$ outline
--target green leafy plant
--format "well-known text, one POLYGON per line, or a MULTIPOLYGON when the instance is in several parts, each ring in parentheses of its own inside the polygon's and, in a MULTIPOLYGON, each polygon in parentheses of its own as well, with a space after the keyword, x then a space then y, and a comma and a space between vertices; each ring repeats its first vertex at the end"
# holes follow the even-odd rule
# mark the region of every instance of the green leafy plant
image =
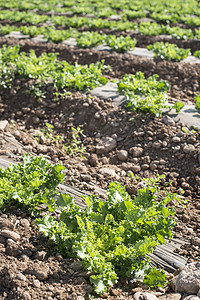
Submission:
POLYGON ((171 229, 174 224, 173 216, 176 210, 166 205, 172 200, 178 200, 178 195, 167 193, 162 200, 157 200, 159 192, 158 183, 158 178, 144 181, 135 198, 131 199, 122 186, 117 183, 111 183, 107 192, 107 201, 103 201, 96 196, 84 196, 87 206, 84 211, 74 204, 73 198, 63 194, 58 197, 56 203, 62 210, 59 222, 54 217, 47 214, 41 219, 37 219, 36 223, 41 231, 55 243, 55 249, 65 256, 75 257, 80 258, 85 269, 93 273, 90 277, 90 281, 93 285, 96 293, 103 294, 109 286, 113 286, 117 281, 119 277, 129 277, 132 275, 135 277, 142 273, 145 278, 145 282, 152 286, 159 286, 164 283, 164 278, 162 272, 155 281, 155 271, 153 272, 150 267, 150 261, 147 254, 152 252, 158 244, 164 243, 166 237, 171 237, 171 229))
POLYGON ((146 79, 142 72, 137 72, 135 75, 127 74, 123 77, 123 79, 118 82, 118 90, 126 95, 128 100, 127 103, 127 108, 134 110, 139 110, 154 113, 152 114, 161 115, 162 113, 162 109, 165 108, 169 109, 173 107, 167 102, 168 98, 166 92, 170 89, 170 85, 165 81, 158 81, 158 75, 154 74, 154 75, 146 79))
POLYGON ((185 105, 181 102, 175 102, 174 106, 173 107, 176 111, 178 114, 184 106, 185 105))
POLYGON ((200 110, 200 95, 197 95, 195 98, 196 102, 195 100, 195 108, 198 110, 200 110))
POLYGON ((92 47, 102 44, 104 42, 106 35, 103 35, 96 32, 91 32, 85 31, 87 32, 83 32, 77 36, 76 41, 79 47, 83 48, 92 47))
POLYGON ((159 42, 157 42, 152 45, 150 45, 146 48, 149 50, 151 50, 154 52, 154 56, 157 57, 157 56, 164 60, 176 61, 180 61, 187 57, 187 56, 191 54, 190 51, 190 49, 186 49, 180 48, 176 45, 174 44, 159 42))
POLYGON ((113 35, 108 35, 106 38, 106 44, 114 50, 118 52, 124 52, 134 48, 137 42, 136 39, 132 39, 131 37, 127 36, 126 37, 122 36, 117 37, 113 35))
POLYGON ((66 153, 75 157, 79 155, 83 157, 83 155, 86 150, 86 149, 83 144, 81 140, 81 137, 85 137, 85 136, 82 129, 79 127, 76 128, 72 127, 72 138, 70 139, 68 139, 67 143, 64 144, 63 148, 66 152, 66 153))
POLYGON ((196 50, 198 51, 195 51, 193 55, 195 56, 193 57, 196 57, 200 59, 200 50, 196 50))
POLYGON ((80 64, 71 65, 65 61, 58 61, 56 53, 42 53, 39 57, 35 54, 34 50, 30 50, 29 55, 23 52, 19 53, 19 46, 10 47, 3 46, 0 50, 0 86, 6 88, 10 86, 14 78, 19 76, 28 80, 33 79, 37 81, 35 85, 31 84, 29 90, 32 90, 33 94, 37 96, 40 100, 45 97, 45 93, 44 88, 50 77, 53 82, 56 91, 61 90, 65 90, 65 92, 69 89, 81 90, 88 89, 92 89, 101 84, 107 84, 107 79, 103 76, 102 72, 105 68, 103 61, 88 65, 78 65, 80 64))
POLYGON ((38 214, 40 210, 38 206, 40 204, 45 203, 50 211, 54 211, 55 204, 54 197, 58 195, 57 188, 58 184, 63 182, 64 176, 61 172, 65 168, 60 165, 51 166, 43 157, 32 157, 27 154, 23 158, 23 163, 19 163, 15 165, 11 165, 5 170, 0 168, 0 208, 4 207, 7 205, 16 204, 26 208, 34 215, 38 214))

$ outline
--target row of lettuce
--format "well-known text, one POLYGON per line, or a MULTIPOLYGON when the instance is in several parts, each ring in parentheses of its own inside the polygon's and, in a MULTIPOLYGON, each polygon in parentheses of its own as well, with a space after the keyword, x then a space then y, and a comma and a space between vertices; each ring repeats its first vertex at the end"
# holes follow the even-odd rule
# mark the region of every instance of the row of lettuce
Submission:
POLYGON ((91 14, 95 17, 106 18, 114 15, 118 15, 124 21, 140 18, 149 17, 159 22, 166 23, 180 23, 187 24, 191 26, 199 26, 200 22, 199 18, 200 14, 200 9, 199 2, 194 0, 190 1, 180 1, 182 0, 174 1, 161 1, 155 0, 152 2, 145 0, 140 1, 136 0, 129 1, 125 0, 116 1, 108 0, 102 2, 90 0, 88 1, 84 0, 80 1, 72 0, 68 1, 52 0, 45 1, 38 0, 30 2, 25 0, 19 1, 9 0, 0 4, 1 8, 12 9, 22 11, 36 11, 39 13, 43 12, 48 13, 69 13, 73 15, 82 14, 84 15, 91 14))
MULTIPOLYGON (((53 86, 53 91, 51 95, 48 94, 48 97, 55 101, 56 96, 65 97, 69 91, 82 90, 84 91, 91 90, 100 85, 105 85, 107 80, 103 73, 110 71, 110 66, 106 66, 101 62, 93 63, 89 65, 78 65, 80 64, 71 65, 65 61, 58 60, 56 53, 43 53, 39 56, 37 56, 33 49, 28 54, 24 52, 20 52, 20 46, 8 47, 4 45, 0 50, 0 87, 6 89, 11 87, 14 79, 27 79, 28 86, 26 91, 35 97, 40 101, 46 97, 49 84, 53 86)), ((119 91, 125 94, 127 98, 127 107, 132 110, 140 110, 152 113, 158 116, 162 114, 162 109, 171 109, 174 107, 178 112, 183 107, 182 103, 177 102, 173 105, 169 104, 167 93, 171 86, 165 81, 159 81, 156 74, 146 79, 142 72, 139 72, 134 75, 130 74, 126 74, 122 79, 116 81, 119 91)))
MULTIPOLYGON (((131 34, 150 36, 168 35, 174 39, 181 40, 188 40, 195 39, 200 40, 200 30, 198 29, 193 30, 189 29, 184 29, 180 27, 171 27, 168 25, 160 25, 156 23, 144 22, 139 23, 141 24, 133 23, 123 23, 112 21, 97 20, 93 19, 88 22, 88 18, 79 18, 75 17, 69 19, 65 18, 57 20, 55 18, 55 22, 44 25, 40 24, 40 26, 30 25, 28 26, 24 24, 23 26, 9 25, 0 25, 0 34, 8 33, 11 31, 17 29, 25 32, 27 31, 31 35, 39 34, 47 31, 47 27, 50 32, 56 31, 56 26, 61 26, 65 29, 57 31, 57 36, 62 31, 62 36, 67 35, 67 33, 70 29, 75 28, 81 30, 96 30, 107 29, 112 31, 116 31, 131 30, 131 34)), ((5 21, 4 17, 1 18, 0 14, 0 20, 5 21)), ((36 24, 30 20, 29 24, 36 24)), ((15 21, 8 19, 13 23, 15 23, 15 21)))
POLYGON ((13 23, 22 22, 33 25, 40 24, 48 23, 48 25, 61 26, 65 29, 72 28, 80 28, 84 27, 86 29, 105 29, 121 31, 133 30, 134 31, 144 35, 153 35, 168 34, 175 38, 180 39, 186 39, 199 38, 200 34, 200 30, 198 28, 200 25, 200 18, 198 18, 199 22, 196 24, 197 28, 189 29, 185 29, 180 26, 174 26, 159 24, 155 22, 146 22, 142 21, 138 23, 139 22, 131 22, 119 20, 119 21, 112 20, 93 17, 82 17, 74 16, 70 17, 64 16, 53 16, 42 15, 32 12, 25 12, 5 10, 0 10, 0 21, 8 21, 13 23))
POLYGON ((159 183, 162 178, 149 179, 143 181, 134 199, 129 196, 124 187, 117 183, 111 183, 107 191, 107 201, 103 201, 95 195, 83 196, 86 204, 85 211, 76 205, 73 198, 67 194, 62 194, 57 191, 58 184, 64 182, 63 166, 59 165, 52 166, 42 157, 32 157, 26 154, 23 159, 23 163, 12 165, 5 170, 0 167, 0 209, 15 205, 27 210, 33 217, 37 217, 35 224, 43 234, 54 242, 55 253, 59 253, 66 257, 72 257, 80 259, 84 268, 89 272, 89 281, 93 286, 96 293, 102 295, 110 287, 117 283, 119 278, 123 277, 142 280, 149 288, 162 286, 166 285, 166 277, 163 271, 151 267, 148 254, 153 252, 156 246, 165 242, 165 238, 171 238, 174 221, 175 208, 167 204, 171 201, 175 202, 180 200, 178 195, 168 192, 162 193, 162 199, 159 195, 159 183), (54 212, 60 210, 60 218, 55 217, 54 212), (44 204, 46 204, 46 213, 44 216, 44 204))
MULTIPOLYGON (((113 35, 99 34, 98 32, 86 31, 80 33, 79 31, 71 29, 67 30, 59 30, 53 29, 49 27, 23 26, 19 28, 17 27, 7 25, 0 27, 0 32, 2 35, 6 35, 14 31, 20 32, 32 38, 33 37, 41 36, 47 41, 57 43, 64 41, 71 38, 75 38, 75 44, 80 48, 90 48, 95 47, 101 45, 108 46, 108 50, 113 50, 119 52, 125 52, 131 50, 133 50, 137 42, 136 38, 132 38, 129 36, 118 36, 113 35)), ((176 61, 180 61, 188 57, 191 53, 190 49, 179 48, 176 44, 167 43, 161 42, 157 42, 152 45, 147 46, 147 49, 153 51, 155 57, 158 57, 162 60, 176 61)), ((200 51, 198 50, 193 53, 195 58, 200 58, 200 51)))

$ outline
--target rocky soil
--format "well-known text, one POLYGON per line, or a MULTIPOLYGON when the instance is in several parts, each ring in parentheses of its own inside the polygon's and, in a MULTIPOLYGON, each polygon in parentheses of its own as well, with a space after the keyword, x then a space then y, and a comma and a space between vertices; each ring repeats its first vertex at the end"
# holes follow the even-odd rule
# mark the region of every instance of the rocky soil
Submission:
MULTIPOLYGON (((34 155, 42 155, 53 162, 60 163, 66 167, 66 184, 70 185, 89 192, 93 192, 92 185, 106 189, 110 181, 118 181, 125 185, 128 193, 133 196, 137 193, 138 182, 137 177, 149 177, 163 174, 167 177, 162 182, 162 189, 167 189, 180 194, 188 201, 184 205, 175 203, 177 209, 174 236, 186 240, 187 243, 178 253, 188 258, 188 263, 194 263, 184 270, 179 270, 174 274, 168 274, 170 285, 152 292, 147 291, 143 285, 138 286, 125 279, 121 279, 118 285, 102 296, 106 299, 178 299, 200 299, 200 275, 198 262, 200 251, 200 237, 199 218, 200 206, 199 200, 200 166, 200 138, 198 130, 193 130, 167 116, 156 118, 150 115, 128 112, 124 109, 113 104, 111 99, 106 101, 85 93, 74 92, 69 96, 52 103, 52 84, 46 85, 47 97, 42 103, 29 96, 26 92, 27 80, 16 80, 10 90, 0 90, 0 119, 5 121, 0 129, 0 157, 9 157, 19 161, 24 153, 28 152, 34 155), (73 127, 85 150, 81 158, 78 152, 75 156, 66 153, 65 144, 70 145, 73 151, 73 127), (13 137, 19 142, 16 147, 9 147, 6 141, 7 136, 13 137), (49 136, 46 123, 53 124, 53 130, 49 136), (170 186, 165 184, 170 181, 170 186)), ((25 212, 13 207, 0 212, 0 299, 75 299, 79 300, 88 299, 93 292, 88 280, 88 273, 83 270, 79 262, 69 258, 64 258, 58 253, 53 253, 53 245, 43 235, 39 233, 34 225, 34 220, 25 212)), ((73 50, 65 46, 48 44, 40 45, 24 41, 20 43, 24 52, 32 48, 38 53, 45 51, 60 51, 60 58, 65 59, 72 63, 76 60, 80 63, 91 62, 104 58, 107 64, 112 64, 113 72, 107 74, 108 78, 122 77, 124 73, 132 73, 138 70, 144 71, 147 76, 157 73, 164 79, 169 80, 172 86, 171 97, 191 102, 199 92, 199 69, 195 66, 176 63, 156 62, 119 54, 86 50, 73 50)), ((12 44, 17 41, 0 38, 0 43, 12 44)), ((93 295, 94 299, 98 299, 97 295, 93 295)))

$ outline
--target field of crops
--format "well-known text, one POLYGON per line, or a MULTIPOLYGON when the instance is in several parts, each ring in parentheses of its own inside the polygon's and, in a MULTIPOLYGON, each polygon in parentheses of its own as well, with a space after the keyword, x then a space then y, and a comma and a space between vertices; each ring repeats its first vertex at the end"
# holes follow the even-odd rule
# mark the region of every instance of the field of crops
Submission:
POLYGON ((200 206, 199 202, 200 162, 200 2, 195 0, 160 1, 116 0, 99 1, 89 0, 38 0, 0 1, 0 165, 8 167, 0 169, 0 299, 72 299, 76 300, 93 299, 182 299, 193 294, 200 298, 200 288, 179 284, 177 277, 182 255, 190 263, 199 261, 200 245, 200 206), (177 262, 167 266, 163 272, 155 262, 150 262, 149 254, 171 237, 184 241, 184 245, 177 251, 177 262), (6 164, 12 161, 16 163, 9 168, 6 164))

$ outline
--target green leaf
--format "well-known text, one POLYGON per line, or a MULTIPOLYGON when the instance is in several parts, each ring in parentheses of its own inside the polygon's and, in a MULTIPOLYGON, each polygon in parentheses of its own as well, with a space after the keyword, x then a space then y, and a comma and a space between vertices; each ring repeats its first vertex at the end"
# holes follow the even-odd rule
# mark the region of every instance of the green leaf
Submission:
POLYGON ((75 203, 74 202, 73 197, 72 197, 68 194, 62 194, 64 193, 60 194, 57 198, 56 205, 59 207, 63 207, 70 208, 71 205, 75 203))
POLYGON ((91 276, 90 277, 90 282, 94 285, 94 289, 97 294, 102 295, 107 289, 107 288, 103 281, 101 277, 100 278, 97 276, 93 275, 91 276))
POLYGON ((164 287, 167 282, 166 280, 166 276, 163 270, 158 270, 155 268, 154 268, 150 270, 150 271, 146 276, 145 274, 144 280, 143 282, 150 288, 160 287, 164 287))
POLYGON ((184 106, 185 105, 181 102, 175 102, 174 107, 175 108, 177 113, 179 113, 184 106))

